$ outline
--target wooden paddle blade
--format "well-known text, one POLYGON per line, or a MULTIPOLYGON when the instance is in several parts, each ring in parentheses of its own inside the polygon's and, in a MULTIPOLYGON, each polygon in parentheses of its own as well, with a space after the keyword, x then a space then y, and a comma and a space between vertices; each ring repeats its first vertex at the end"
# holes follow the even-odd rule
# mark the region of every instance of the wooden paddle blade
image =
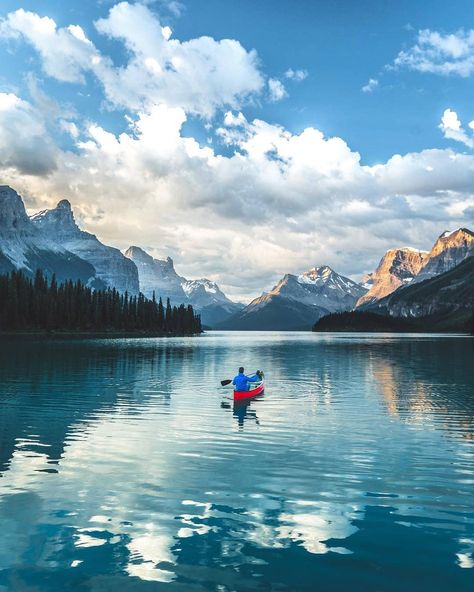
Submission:
POLYGON ((221 383, 222 386, 226 386, 230 384, 231 384, 232 380, 228 379, 226 380, 222 380, 221 383))

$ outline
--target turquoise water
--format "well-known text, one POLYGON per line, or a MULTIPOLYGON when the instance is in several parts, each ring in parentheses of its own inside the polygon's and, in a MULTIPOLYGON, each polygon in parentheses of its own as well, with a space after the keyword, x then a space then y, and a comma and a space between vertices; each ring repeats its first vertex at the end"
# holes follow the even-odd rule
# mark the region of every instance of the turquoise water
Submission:
POLYGON ((18 341, 0 346, 0 525, 0 590, 25 591, 243 591, 474 591, 474 339, 466 337, 271 333, 210 333, 196 338, 35 342, 18 341), (264 397, 238 409, 218 381, 232 376, 238 366, 266 371, 267 389, 264 397))

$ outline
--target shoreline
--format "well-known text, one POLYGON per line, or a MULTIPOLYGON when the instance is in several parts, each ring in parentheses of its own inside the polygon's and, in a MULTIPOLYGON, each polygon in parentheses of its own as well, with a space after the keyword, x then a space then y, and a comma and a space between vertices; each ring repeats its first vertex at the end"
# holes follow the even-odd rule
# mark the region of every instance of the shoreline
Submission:
POLYGON ((21 331, 0 331, 0 341, 16 338, 42 338, 49 339, 66 338, 89 339, 114 339, 146 338, 161 338, 184 337, 195 337, 199 336, 203 333, 161 333, 145 331, 139 332, 115 331, 51 331, 29 330, 21 331))

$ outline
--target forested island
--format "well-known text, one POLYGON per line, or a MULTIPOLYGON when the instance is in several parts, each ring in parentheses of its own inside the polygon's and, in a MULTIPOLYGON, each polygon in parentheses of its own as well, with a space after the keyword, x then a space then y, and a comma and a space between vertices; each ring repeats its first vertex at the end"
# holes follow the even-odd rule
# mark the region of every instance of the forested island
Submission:
POLYGON ((200 317, 196 315, 191 305, 171 306, 169 298, 164 306, 161 298, 157 301, 155 297, 148 299, 141 293, 137 296, 119 293, 116 289, 94 290, 79 280, 74 281, 70 280, 58 283, 54 275, 49 280, 39 269, 32 279, 21 271, 16 271, 0 276, 0 333, 78 333, 164 336, 169 335, 189 335, 202 333, 200 317))

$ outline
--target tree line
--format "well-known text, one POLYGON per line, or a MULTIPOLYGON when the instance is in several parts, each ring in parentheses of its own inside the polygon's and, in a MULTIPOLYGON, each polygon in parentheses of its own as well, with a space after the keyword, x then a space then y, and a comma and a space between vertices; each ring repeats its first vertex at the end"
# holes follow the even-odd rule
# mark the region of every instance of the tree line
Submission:
POLYGON ((59 285, 54 275, 49 281, 40 269, 32 279, 20 271, 14 271, 9 274, 0 276, 0 331, 65 331, 104 332, 112 331, 125 332, 141 332, 157 334, 195 334, 201 332, 201 320, 190 305, 171 306, 169 298, 164 306, 161 298, 157 301, 154 293, 152 299, 148 299, 141 293, 137 296, 131 296, 127 293, 121 294, 116 289, 94 290, 80 281, 67 280, 59 285))

